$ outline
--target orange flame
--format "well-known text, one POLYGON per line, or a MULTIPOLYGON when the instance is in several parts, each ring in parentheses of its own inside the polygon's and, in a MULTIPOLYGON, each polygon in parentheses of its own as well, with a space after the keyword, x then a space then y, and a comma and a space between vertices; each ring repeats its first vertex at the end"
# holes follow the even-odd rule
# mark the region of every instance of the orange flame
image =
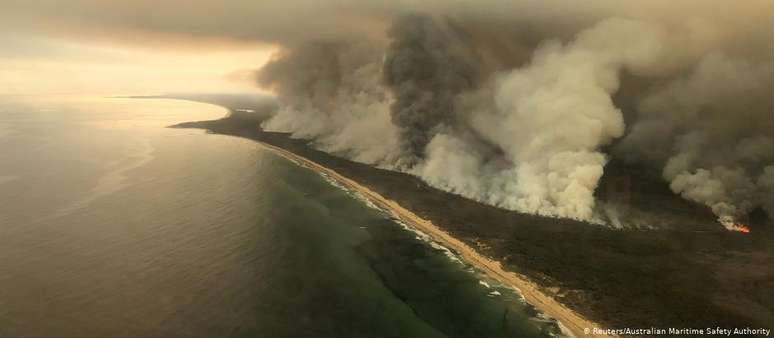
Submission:
POLYGON ((750 233, 750 228, 744 225, 740 224, 734 224, 732 228, 729 230, 745 233, 750 233))
POLYGON ((732 216, 721 216, 718 220, 726 229, 730 231, 734 231, 744 233, 749 233, 751 232, 750 228, 740 223, 737 223, 732 216))

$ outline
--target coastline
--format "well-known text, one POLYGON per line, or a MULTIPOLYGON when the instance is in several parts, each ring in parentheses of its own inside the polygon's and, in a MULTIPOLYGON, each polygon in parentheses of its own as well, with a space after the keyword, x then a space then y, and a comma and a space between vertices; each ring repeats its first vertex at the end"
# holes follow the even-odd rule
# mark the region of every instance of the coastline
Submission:
MULTIPOLYGON (((265 131, 258 127, 270 115, 270 107, 246 104, 228 99, 193 98, 197 101, 226 108, 229 115, 215 120, 182 122, 168 127, 205 130, 209 133, 244 138, 262 144, 302 165, 306 160, 333 172, 339 176, 321 173, 356 194, 359 186, 379 195, 378 207, 394 215, 404 225, 424 233, 494 279, 518 288, 531 306, 558 321, 565 329, 578 335, 585 326, 569 327, 575 323, 591 323, 589 328, 656 327, 768 327, 774 320, 771 302, 765 297, 771 290, 774 268, 765 265, 774 255, 774 232, 762 225, 753 236, 718 230, 713 218, 704 232, 680 220, 686 229, 637 230, 613 230, 569 219, 544 217, 500 209, 431 187, 415 176, 358 163, 315 149, 308 140, 291 138, 287 133, 265 131), (337 178, 345 177, 355 183, 354 187, 337 178), (422 228, 428 225, 437 230, 432 232, 422 228), (254 113, 241 112, 244 107, 250 108, 254 113)), ((672 207, 664 189, 652 189, 659 185, 647 175, 632 181, 632 199, 651 208, 672 207)), ((609 179, 614 180, 640 174, 617 168, 609 179)), ((361 191, 358 196, 371 203, 376 196, 361 191)), ((701 216, 681 209, 684 216, 701 216)), ((191 101, 192 97, 164 97, 191 101)))
MULTIPOLYGON (((262 142, 256 141, 260 144, 278 155, 295 163, 331 178, 348 190, 356 192, 381 209, 389 212, 392 216, 410 226, 430 236, 433 240, 454 251, 466 262, 502 284, 516 288, 526 301, 540 311, 557 320, 564 329, 573 336, 577 337, 591 335, 583 331, 601 327, 600 325, 589 320, 557 301, 552 297, 540 291, 537 285, 524 276, 505 270, 500 262, 487 258, 460 240, 452 236, 429 221, 422 218, 399 204, 336 172, 311 160, 282 148, 262 142)), ((601 337, 610 337, 605 335, 593 335, 601 337)))

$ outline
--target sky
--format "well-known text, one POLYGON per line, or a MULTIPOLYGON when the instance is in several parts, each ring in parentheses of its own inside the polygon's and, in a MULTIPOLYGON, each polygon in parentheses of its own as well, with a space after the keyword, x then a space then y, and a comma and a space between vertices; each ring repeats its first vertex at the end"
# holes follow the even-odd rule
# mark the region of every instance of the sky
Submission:
MULTIPOLYGON (((269 59, 276 48, 270 43, 254 40, 238 40, 232 37, 176 32, 157 31, 144 23, 141 27, 107 25, 80 17, 89 13, 87 1, 75 1, 66 8, 55 2, 33 1, 28 5, 3 0, 0 6, 0 95, 150 95, 174 92, 226 92, 231 93, 258 92, 251 74, 269 59), (71 16, 57 11, 70 11, 71 16)), ((92 16, 107 17, 114 8, 96 8, 92 16)))
POLYGON ((139 46, 112 44, 32 36, 17 37, 0 37, 3 46, 0 58, 0 92, 5 95, 43 95, 78 94, 101 95, 147 95, 171 92, 248 92, 257 90, 249 76, 251 68, 266 62, 271 52, 265 47, 234 49, 208 50, 206 45, 200 50, 196 48, 185 50, 156 50, 139 46))
MULTIPOLYGON (((572 34, 608 16, 637 17, 668 21, 688 22, 698 17, 710 22, 725 22, 724 26, 743 33, 747 26, 756 27, 758 22, 766 22, 773 4, 765 0, 727 1, 688 0, 677 3, 667 0, 633 1, 605 0, 586 1, 564 0, 532 0, 512 1, 490 0, 260 0, 252 1, 230 0, 69 0, 0 0, 0 93, 6 95, 86 92, 105 94, 146 94, 171 91, 243 92, 259 90, 249 75, 266 63, 275 51, 315 39, 340 39, 344 37, 370 35, 375 40, 383 39, 391 18, 409 12, 431 12, 440 16, 464 17, 469 21, 480 21, 497 30, 511 30, 516 25, 525 32, 541 30, 543 35, 572 34)), ((710 32, 714 37, 724 33, 710 32)))

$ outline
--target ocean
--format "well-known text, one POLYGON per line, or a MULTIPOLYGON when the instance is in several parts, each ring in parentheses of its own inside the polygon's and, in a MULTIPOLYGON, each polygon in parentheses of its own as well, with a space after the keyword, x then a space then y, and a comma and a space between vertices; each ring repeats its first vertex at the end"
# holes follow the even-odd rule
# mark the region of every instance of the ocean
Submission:
POLYGON ((227 112, 222 107, 177 100, 55 96, 51 97, 0 97, 0 337, 543 337, 561 335, 558 325, 535 311, 514 290, 487 279, 444 248, 429 241, 309 169, 298 166, 251 141, 194 130, 165 128, 180 122, 221 118, 227 112))

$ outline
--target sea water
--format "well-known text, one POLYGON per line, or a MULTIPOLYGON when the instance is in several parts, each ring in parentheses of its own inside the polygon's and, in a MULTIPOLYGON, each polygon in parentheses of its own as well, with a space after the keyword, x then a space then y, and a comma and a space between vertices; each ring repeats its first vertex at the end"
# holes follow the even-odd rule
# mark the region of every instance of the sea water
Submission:
POLYGON ((192 130, 165 128, 179 122, 221 118, 226 112, 220 107, 183 101, 74 97, 0 97, 0 337, 534 337, 560 334, 556 324, 533 311, 514 290, 485 279, 451 252, 398 224, 390 217, 312 171, 294 164, 251 141, 192 130))

